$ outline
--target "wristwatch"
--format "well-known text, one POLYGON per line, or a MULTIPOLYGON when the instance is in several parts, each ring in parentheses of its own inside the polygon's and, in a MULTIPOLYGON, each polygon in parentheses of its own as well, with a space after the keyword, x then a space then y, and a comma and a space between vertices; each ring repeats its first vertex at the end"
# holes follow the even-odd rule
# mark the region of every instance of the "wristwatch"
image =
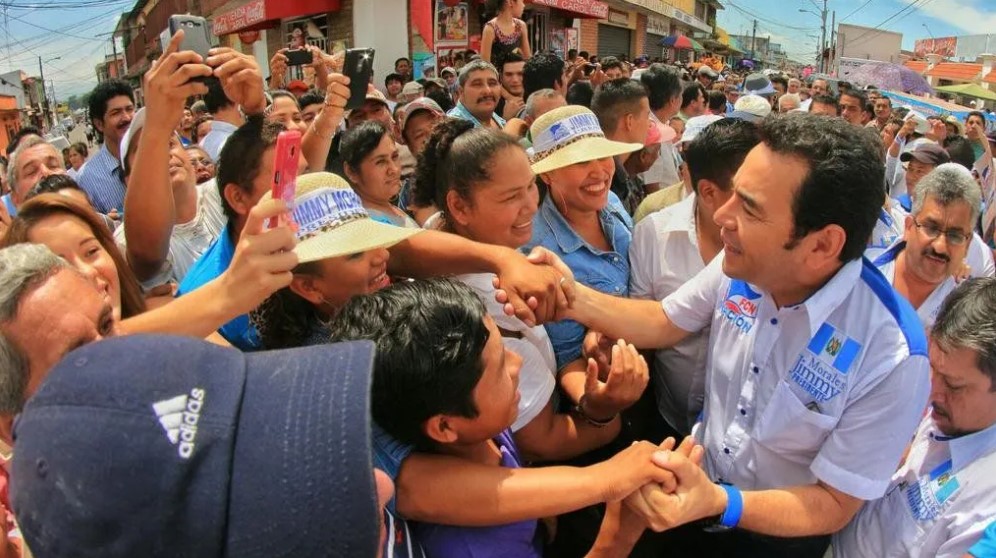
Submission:
POLYGON ((599 420, 592 417, 584 411, 584 402, 585 404, 587 394, 583 394, 578 403, 574 408, 574 411, 586 422, 592 426, 599 428, 607 427, 616 417, 616 414, 604 420, 599 420))

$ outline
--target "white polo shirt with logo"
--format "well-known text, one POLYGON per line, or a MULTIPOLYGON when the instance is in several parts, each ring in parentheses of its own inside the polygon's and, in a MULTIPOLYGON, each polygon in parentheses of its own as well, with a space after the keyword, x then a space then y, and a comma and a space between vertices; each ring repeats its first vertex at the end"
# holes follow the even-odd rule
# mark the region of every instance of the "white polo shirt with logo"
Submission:
POLYGON ((866 259, 846 263, 830 281, 800 305, 776 308, 770 296, 745 282, 729 278, 722 272, 722 252, 698 275, 661 303, 672 323, 691 333, 711 325, 707 366, 704 414, 692 433, 706 449, 704 465, 712 480, 733 484, 746 491, 812 484, 819 480, 847 494, 867 501, 882 496, 926 406, 929 389, 929 369, 925 334, 914 311, 866 259))
POLYGON ((946 437, 937 428, 930 415, 923 418, 905 462, 894 475, 885 496, 878 500, 866 503, 845 529, 835 535, 833 541, 834 553, 837 558, 871 558, 899 556, 905 557, 960 558, 976 542, 996 516, 996 424, 976 433, 955 438, 946 437))

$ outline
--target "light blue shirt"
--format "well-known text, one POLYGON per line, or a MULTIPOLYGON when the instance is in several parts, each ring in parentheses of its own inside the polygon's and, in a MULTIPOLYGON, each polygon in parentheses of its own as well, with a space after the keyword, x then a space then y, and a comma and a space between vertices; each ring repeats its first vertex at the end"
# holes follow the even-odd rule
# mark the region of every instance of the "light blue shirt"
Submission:
MULTIPOLYGON (((537 246, 542 246, 557 254, 573 272, 577 281, 601 292, 623 297, 628 296, 630 273, 628 254, 632 237, 632 219, 622 208, 617 196, 610 192, 608 205, 598 213, 603 232, 612 249, 608 251, 602 251, 592 246, 573 230, 556 207, 551 195, 547 195, 534 218, 532 239, 521 249, 526 252, 537 246)), ((554 349, 558 370, 580 356, 585 330, 584 326, 572 320, 564 320, 545 325, 554 349)))
POLYGON ((17 213, 17 209, 14 205, 10 193, 4 195, 0 198, 5 206, 9 215, 11 218, 16 217, 17 213))
POLYGON ((969 549, 969 553, 976 558, 996 558, 996 519, 986 529, 981 539, 969 549))
MULTIPOLYGON (((232 241, 230 227, 226 227, 214 242, 193 265, 189 270, 178 288, 177 296, 181 296, 199 288, 220 276, 231 265, 236 247, 232 241)), ((258 333, 251 323, 247 314, 243 314, 223 325, 218 331, 225 339, 235 347, 243 351, 251 351, 261 349, 258 333)))
POLYGON ((238 127, 227 122, 216 120, 211 122, 211 131, 200 141, 200 146, 209 156, 213 161, 218 162, 222 150, 230 135, 236 131, 238 127))
POLYGON ((122 173, 119 160, 111 155, 105 143, 96 154, 80 169, 77 181, 81 188, 87 193, 94 208, 99 213, 106 214, 115 209, 120 212, 124 212, 124 205, 125 187, 122 181, 122 173))
MULTIPOLYGON (((473 122, 476 127, 482 127, 483 123, 478 120, 461 102, 458 102, 455 107, 448 112, 446 116, 467 120, 473 122)), ((491 118, 500 128, 504 128, 506 121, 496 113, 494 113, 491 118)))

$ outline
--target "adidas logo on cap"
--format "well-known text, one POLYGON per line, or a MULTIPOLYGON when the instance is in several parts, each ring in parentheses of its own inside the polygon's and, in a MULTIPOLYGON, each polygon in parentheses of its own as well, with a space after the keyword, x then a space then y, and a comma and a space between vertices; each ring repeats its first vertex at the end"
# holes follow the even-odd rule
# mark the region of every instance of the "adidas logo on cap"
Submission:
POLYGON ((187 395, 181 395, 154 403, 153 409, 170 442, 178 447, 178 455, 184 459, 189 459, 192 455, 194 450, 198 424, 206 393, 203 389, 195 388, 187 395))

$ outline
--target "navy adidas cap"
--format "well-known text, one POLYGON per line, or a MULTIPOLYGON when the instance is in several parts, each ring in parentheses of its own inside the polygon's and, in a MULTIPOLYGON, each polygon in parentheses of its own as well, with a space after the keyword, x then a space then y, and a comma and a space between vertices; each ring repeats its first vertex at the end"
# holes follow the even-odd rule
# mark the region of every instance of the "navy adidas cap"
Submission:
POLYGON ((248 354, 189 338, 135 335, 98 342, 72 352, 54 368, 16 421, 11 493, 13 507, 27 545, 36 556, 173 557, 375 556, 379 540, 379 514, 371 462, 369 398, 374 344, 363 341, 248 354))

